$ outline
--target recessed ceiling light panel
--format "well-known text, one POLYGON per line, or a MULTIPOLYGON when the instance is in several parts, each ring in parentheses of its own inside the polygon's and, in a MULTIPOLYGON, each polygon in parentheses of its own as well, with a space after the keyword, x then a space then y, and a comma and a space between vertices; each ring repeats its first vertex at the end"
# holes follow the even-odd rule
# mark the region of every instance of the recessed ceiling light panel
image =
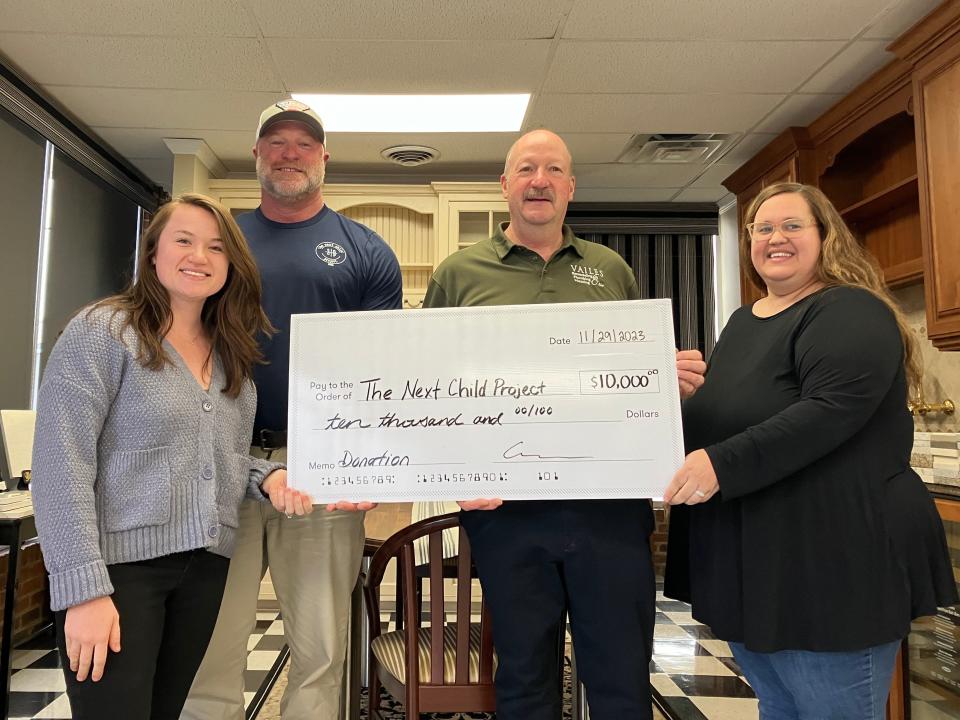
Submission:
POLYGON ((319 114, 327 132, 361 132, 374 133, 397 132, 516 132, 521 128, 530 98, 530 94, 427 95, 353 95, 305 94, 295 93, 293 98, 308 105, 319 114))
POLYGON ((737 135, 725 134, 672 134, 659 133, 655 134, 640 134, 632 136, 616 161, 622 163, 681 164, 704 163, 713 160, 723 154, 737 135))

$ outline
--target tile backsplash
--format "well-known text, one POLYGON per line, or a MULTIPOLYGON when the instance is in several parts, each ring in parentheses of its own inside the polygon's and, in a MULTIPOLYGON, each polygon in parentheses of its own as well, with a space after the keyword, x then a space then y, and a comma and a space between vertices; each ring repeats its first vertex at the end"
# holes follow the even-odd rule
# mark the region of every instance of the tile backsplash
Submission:
POLYGON ((913 449, 911 456, 911 465, 925 482, 960 487, 960 433, 915 432, 913 449))
MULTIPOLYGON (((924 375, 923 382, 924 400, 929 403, 939 403, 948 398, 960 406, 960 351, 939 351, 927 338, 925 307, 923 292, 923 285, 914 285, 892 292, 904 313, 908 324, 913 330, 917 339, 924 375)), ((923 417, 914 417, 915 430, 932 434, 957 433, 960 429, 960 417, 956 414, 931 413, 923 417)))

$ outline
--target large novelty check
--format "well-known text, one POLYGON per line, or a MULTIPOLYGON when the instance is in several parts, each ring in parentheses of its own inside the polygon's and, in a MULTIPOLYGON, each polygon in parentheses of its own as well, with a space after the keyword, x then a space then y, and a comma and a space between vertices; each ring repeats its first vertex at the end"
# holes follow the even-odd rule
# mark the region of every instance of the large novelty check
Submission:
POLYGON ((683 457, 671 306, 669 300, 654 300, 302 315, 292 317, 288 457, 291 486, 309 491, 317 503, 338 500, 404 501, 496 497, 511 499, 660 497, 683 457))

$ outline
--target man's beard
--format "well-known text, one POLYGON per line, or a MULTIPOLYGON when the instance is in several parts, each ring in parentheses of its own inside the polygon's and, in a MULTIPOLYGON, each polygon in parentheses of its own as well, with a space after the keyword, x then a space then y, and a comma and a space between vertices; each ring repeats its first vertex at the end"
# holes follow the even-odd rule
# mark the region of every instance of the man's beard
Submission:
POLYGON ((279 200, 290 201, 298 201, 315 194, 322 188, 325 176, 325 163, 319 163, 314 169, 304 168, 303 175, 292 173, 290 178, 278 182, 263 165, 262 158, 256 158, 256 171, 258 180, 264 192, 279 200))

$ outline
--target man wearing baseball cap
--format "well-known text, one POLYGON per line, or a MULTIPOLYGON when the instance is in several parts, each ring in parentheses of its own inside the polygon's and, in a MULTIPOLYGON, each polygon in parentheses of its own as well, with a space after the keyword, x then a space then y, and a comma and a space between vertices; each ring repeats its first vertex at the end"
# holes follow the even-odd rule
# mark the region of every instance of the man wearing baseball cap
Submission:
MULTIPOLYGON (((259 265, 263 286, 263 306, 278 332, 271 338, 262 338, 261 346, 268 363, 255 369, 258 402, 252 452, 260 456, 285 461, 290 314, 401 308, 401 273, 395 254, 374 231, 329 209, 323 201, 323 182, 328 155, 324 128, 319 115, 303 103, 285 99, 266 108, 260 116, 253 153, 261 189, 261 207, 237 218, 259 265)), ((333 720, 340 715, 340 690, 346 654, 350 596, 359 571, 364 539, 363 517, 370 504, 337 503, 337 509, 290 517, 277 512, 269 503, 246 501, 241 510, 237 541, 216 628, 180 718, 191 720, 242 720, 244 716, 243 681, 249 635, 255 626, 259 583, 269 565, 284 624, 284 636, 292 654, 287 688, 280 703, 283 720, 333 720)))

